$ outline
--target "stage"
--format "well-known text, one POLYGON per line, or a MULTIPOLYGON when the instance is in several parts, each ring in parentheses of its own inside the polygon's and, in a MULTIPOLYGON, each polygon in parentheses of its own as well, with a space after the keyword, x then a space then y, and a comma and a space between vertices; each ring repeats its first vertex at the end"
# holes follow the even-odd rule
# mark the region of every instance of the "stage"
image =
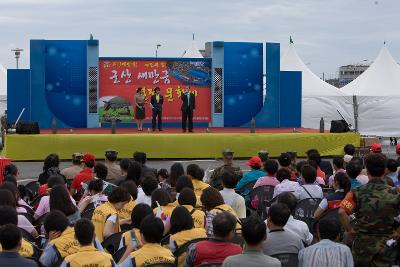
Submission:
POLYGON ((111 148, 119 151, 119 158, 131 158, 134 151, 145 151, 149 158, 160 159, 194 159, 217 158, 221 156, 221 151, 228 147, 234 150, 236 158, 246 158, 256 154, 261 150, 267 150, 273 158, 285 151, 297 151, 299 156, 304 156, 306 151, 311 148, 317 148, 323 156, 341 155, 345 144, 351 143, 357 147, 360 145, 360 136, 356 133, 320 133, 312 129, 290 129, 286 128, 262 129, 256 129, 256 133, 250 133, 249 128, 197 128, 194 133, 184 133, 178 128, 166 128, 161 132, 149 132, 147 128, 140 132, 133 128, 118 128, 116 134, 111 134, 111 129, 100 128, 102 129, 58 129, 57 134, 51 134, 51 129, 42 129, 40 135, 6 135, 5 144, 2 155, 15 161, 42 161, 49 153, 57 153, 62 160, 70 159, 73 152, 92 153, 98 158, 104 158, 104 150, 111 148))

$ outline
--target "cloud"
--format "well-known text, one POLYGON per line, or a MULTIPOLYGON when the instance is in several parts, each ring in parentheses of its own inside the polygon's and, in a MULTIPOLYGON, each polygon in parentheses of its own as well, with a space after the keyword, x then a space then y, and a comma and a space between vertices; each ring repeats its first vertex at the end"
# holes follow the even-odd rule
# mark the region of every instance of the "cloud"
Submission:
POLYGON ((0 26, 2 30, 1 47, 6 48, 0 50, 0 61, 8 67, 14 67, 14 59, 9 47, 10 43, 25 49, 21 58, 22 66, 29 67, 29 40, 41 38, 46 39, 87 39, 92 32, 100 41, 100 56, 153 56, 155 52, 155 45, 161 42, 160 56, 179 56, 190 45, 192 33, 196 33, 196 40, 199 47, 203 47, 204 42, 216 40, 264 42, 268 41, 281 42, 283 51, 288 42, 289 35, 293 36, 298 52, 304 60, 317 75, 337 73, 338 66, 366 59, 374 59, 384 40, 388 40, 388 46, 396 59, 400 59, 400 51, 394 49, 400 46, 400 36, 398 32, 398 13, 400 2, 393 0, 380 0, 376 5, 374 0, 338 0, 332 1, 310 0, 244 0, 217 1, 205 0, 201 1, 155 0, 140 1, 130 0, 59 0, 55 1, 41 0, 0 0, 0 26))

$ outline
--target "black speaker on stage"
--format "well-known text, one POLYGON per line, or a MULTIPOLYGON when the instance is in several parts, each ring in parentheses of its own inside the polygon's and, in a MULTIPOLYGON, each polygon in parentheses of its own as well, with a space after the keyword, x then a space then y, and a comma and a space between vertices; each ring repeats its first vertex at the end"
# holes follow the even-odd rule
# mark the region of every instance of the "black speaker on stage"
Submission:
POLYGON ((331 123, 330 133, 342 133, 349 132, 350 130, 349 126, 345 120, 332 120, 331 123))
POLYGON ((40 130, 39 127, 38 122, 32 121, 19 121, 16 126, 16 133, 19 134, 40 134, 40 130))

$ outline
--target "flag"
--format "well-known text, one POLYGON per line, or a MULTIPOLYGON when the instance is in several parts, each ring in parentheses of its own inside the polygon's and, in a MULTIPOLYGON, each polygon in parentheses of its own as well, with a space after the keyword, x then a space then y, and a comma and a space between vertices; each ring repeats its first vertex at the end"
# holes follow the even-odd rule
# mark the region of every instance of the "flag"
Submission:
POLYGON ((157 210, 156 217, 160 218, 163 222, 166 220, 166 217, 158 201, 156 201, 157 206, 157 210))

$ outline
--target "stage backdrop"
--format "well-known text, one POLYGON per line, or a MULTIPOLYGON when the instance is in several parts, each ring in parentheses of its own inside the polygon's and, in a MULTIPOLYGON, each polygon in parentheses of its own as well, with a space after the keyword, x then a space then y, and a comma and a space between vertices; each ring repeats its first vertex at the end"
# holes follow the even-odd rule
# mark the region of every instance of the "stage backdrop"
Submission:
POLYGON ((190 85, 190 89, 196 96, 196 108, 193 119, 195 123, 206 123, 210 122, 211 110, 211 59, 162 59, 140 58, 100 58, 99 63, 99 118, 100 122, 109 122, 114 118, 118 122, 127 123, 131 123, 135 122, 134 115, 135 108, 134 99, 138 86, 144 88, 146 97, 146 117, 145 121, 151 121, 150 97, 154 94, 154 88, 159 87, 164 98, 163 112, 162 117, 165 124, 181 122, 181 97, 186 85, 190 85))

